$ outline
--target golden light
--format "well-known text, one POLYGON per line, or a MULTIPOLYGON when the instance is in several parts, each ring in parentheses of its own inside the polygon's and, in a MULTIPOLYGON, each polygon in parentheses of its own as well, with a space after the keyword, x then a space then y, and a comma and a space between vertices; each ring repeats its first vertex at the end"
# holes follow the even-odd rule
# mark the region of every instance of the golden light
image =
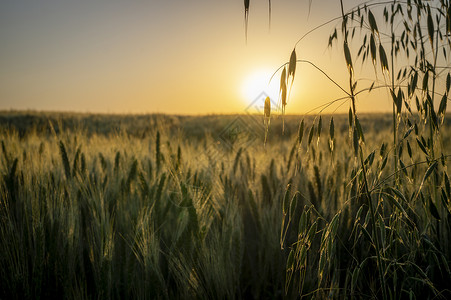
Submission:
POLYGON ((243 82, 241 89, 242 98, 246 107, 251 105, 254 106, 263 106, 266 96, 270 97, 272 105, 271 109, 275 111, 278 108, 274 106, 276 106, 278 102, 279 90, 280 74, 278 72, 274 77, 270 83, 269 81, 275 70, 267 69, 261 69, 253 72, 247 76, 243 82))

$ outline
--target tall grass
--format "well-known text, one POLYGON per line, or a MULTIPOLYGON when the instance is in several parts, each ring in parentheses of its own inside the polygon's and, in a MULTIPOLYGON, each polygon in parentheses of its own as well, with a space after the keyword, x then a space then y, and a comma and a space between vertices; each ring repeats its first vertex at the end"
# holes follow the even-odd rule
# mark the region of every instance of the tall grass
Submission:
MULTIPOLYGON (((89 133, 85 130, 61 128, 56 135, 34 129, 22 137, 12 129, 2 130, 0 136, 2 143, 0 222, 0 256, 1 298, 45 298, 54 296, 66 298, 259 298, 293 298, 313 292, 317 295, 377 295, 377 278, 368 209, 361 194, 360 172, 353 152, 349 152, 347 118, 337 115, 329 122, 329 116, 322 116, 330 129, 321 135, 317 122, 309 144, 307 138, 300 144, 295 117, 286 117, 284 137, 271 136, 263 148, 264 135, 251 146, 233 151, 219 148, 221 160, 209 160, 205 155, 211 143, 216 143, 207 131, 199 142, 192 143, 188 132, 183 137, 164 126, 157 126, 143 138, 130 135, 125 132, 106 135, 89 133), (156 155, 158 134, 160 156, 156 155), (332 152, 329 140, 317 135, 334 140, 332 152), (281 232, 284 250, 280 249, 281 232)), ((384 232, 381 239, 387 271, 386 279, 389 285, 393 285, 396 272, 396 294, 443 292, 446 287, 449 259, 448 240, 438 238, 428 196, 433 188, 430 174, 418 192, 428 168, 426 163, 413 164, 405 169, 410 178, 397 190, 378 185, 392 175, 393 167, 387 163, 388 149, 380 146, 390 135, 387 117, 363 117, 362 126, 378 126, 378 130, 366 132, 366 146, 377 150, 367 159, 368 179, 372 192, 380 201, 376 223, 378 232, 384 232), (394 193, 408 195, 406 199, 392 197, 394 193)), ((442 222, 448 222, 449 207, 437 202, 436 211, 442 222)), ((421 162, 422 156, 418 144, 412 143, 412 161, 421 162)), ((443 135, 444 147, 449 149, 451 136, 447 130, 443 135)), ((449 197, 449 179, 442 177, 445 196, 449 197)), ((313 127, 313 118, 305 118, 305 132, 313 127)), ((272 126, 282 130, 282 119, 273 119, 272 126)), ((222 123, 225 117, 216 117, 210 124, 222 123)), ((215 126, 204 126, 202 116, 197 123, 205 129, 215 126)), ((436 169, 445 170, 440 161, 436 169)), ((450 231, 440 231, 442 238, 450 231)), ((409 158, 404 150, 402 158, 409 158)))
MULTIPOLYGON (((340 0, 342 16, 338 34, 336 28, 328 39, 331 46, 336 40, 343 45, 344 60, 348 71, 349 89, 339 86, 348 96, 333 101, 325 107, 349 100, 349 137, 351 172, 345 175, 347 182, 341 205, 325 209, 320 203, 322 199, 333 199, 321 195, 322 184, 317 166, 309 177, 307 188, 312 204, 305 207, 299 220, 294 219, 285 210, 281 242, 282 249, 288 246, 290 252, 287 262, 287 274, 286 291, 297 285, 300 296, 328 297, 415 298, 448 298, 451 294, 446 283, 451 279, 449 267, 451 252, 447 242, 451 236, 451 216, 448 171, 449 148, 443 146, 444 122, 450 84, 448 52, 449 54, 450 2, 425 3, 417 1, 366 2, 345 13, 343 1, 340 0), (387 139, 377 146, 368 142, 367 129, 362 126, 356 107, 359 93, 385 88, 393 101, 391 142, 387 139), (359 71, 354 60, 360 58, 374 67, 376 79, 368 86, 357 90, 359 71), (357 56, 352 55, 352 46, 360 45, 357 56), (385 32, 376 20, 382 20, 389 29, 385 32), (287 243, 290 227, 296 237, 287 243), (384 47, 391 47, 390 64, 384 47), (382 13, 382 18, 375 18, 375 11, 382 13), (414 100, 417 107, 417 113, 411 108, 414 100), (393 158, 391 164, 387 164, 390 154, 393 158), (440 102, 434 100, 438 95, 442 96, 440 102), (435 88, 439 86, 444 90, 440 93, 435 88), (361 33, 355 35, 357 27, 361 33), (423 85, 417 85, 420 79, 423 85)), ((308 132, 307 153, 300 148, 298 155, 314 155, 321 147, 310 146, 316 130, 319 141, 322 125, 320 115, 308 132)), ((335 155, 334 127, 331 119, 329 140, 330 162, 332 170, 343 163, 335 155)), ((298 141, 300 145, 304 131, 300 129, 298 141)), ((296 63, 306 63, 315 64, 306 60, 297 60, 296 63)), ((321 70, 334 84, 340 85, 321 70)), ((292 64, 291 58, 284 66, 292 64)), ((294 191, 302 195, 302 190, 294 191)))

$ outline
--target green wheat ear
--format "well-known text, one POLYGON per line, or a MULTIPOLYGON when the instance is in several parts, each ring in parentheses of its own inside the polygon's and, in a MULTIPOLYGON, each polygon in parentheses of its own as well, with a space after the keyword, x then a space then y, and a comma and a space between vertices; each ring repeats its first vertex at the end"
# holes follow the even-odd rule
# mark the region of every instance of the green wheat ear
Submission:
POLYGON ((75 176, 76 175, 77 167, 78 169, 78 164, 81 152, 81 146, 79 146, 75 154, 73 163, 72 172, 72 176, 75 176))
POLYGON ((160 169, 160 162, 161 158, 160 145, 160 133, 161 132, 157 131, 156 138, 156 163, 157 173, 160 169))
POLYGON ((69 161, 66 149, 64 144, 61 140, 59 143, 60 152, 64 169, 66 177, 69 180, 71 177, 71 173, 69 161))
POLYGON ((135 159, 134 159, 131 165, 130 169, 126 183, 127 188, 129 191, 132 182, 135 180, 138 174, 138 161, 135 159))
POLYGON ((6 148, 4 141, 2 139, 1 144, 3 154, 6 164, 7 168, 9 168, 10 164, 10 159, 7 151, 6 148))
POLYGON ((114 161, 114 172, 116 175, 119 170, 120 164, 120 159, 121 157, 119 149, 116 153, 114 161))

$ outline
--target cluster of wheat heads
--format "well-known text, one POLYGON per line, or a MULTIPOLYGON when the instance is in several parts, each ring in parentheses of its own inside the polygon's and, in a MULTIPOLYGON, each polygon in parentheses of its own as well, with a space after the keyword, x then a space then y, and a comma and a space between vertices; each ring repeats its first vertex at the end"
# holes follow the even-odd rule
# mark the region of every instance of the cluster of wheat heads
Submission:
MULTIPOLYGON (((322 273, 322 285, 331 284, 331 275, 335 274, 334 285, 345 276, 343 267, 346 261, 350 264, 347 272, 354 272, 356 262, 350 259, 348 249, 360 260, 368 259, 358 268, 353 286, 356 293, 367 288, 366 284, 378 285, 374 277, 367 278, 360 274, 372 274, 375 265, 372 245, 364 240, 371 231, 368 208, 362 205, 361 172, 354 162, 354 153, 348 151, 348 119, 341 116, 322 116, 321 121, 308 117, 302 124, 299 136, 296 130, 296 118, 289 116, 286 121, 286 133, 283 140, 274 135, 264 148, 258 143, 245 149, 224 152, 222 159, 198 160, 214 141, 208 133, 197 139, 188 132, 169 131, 163 127, 143 137, 122 132, 110 135, 92 134, 85 130, 66 130, 61 125, 55 134, 31 130, 25 137, 10 129, 1 128, 0 201, 0 297, 5 299, 49 297, 86 298, 299 298, 296 280, 304 278, 303 292, 317 290, 318 258, 315 253, 321 248, 320 238, 326 227, 331 228, 324 245, 326 269, 322 273), (294 245, 304 246, 305 264, 299 264, 305 277, 293 267, 290 281, 286 281, 286 264, 302 258, 297 256, 294 245), (321 128, 327 119, 329 133, 321 128), (353 233, 355 214, 359 220, 353 233), (284 249, 279 249, 281 235, 284 249), (341 214, 330 224, 339 210, 341 214), (338 265, 340 272, 333 272, 338 265)), ((433 284, 437 285, 438 264, 427 265, 436 259, 447 261, 446 253, 440 252, 433 234, 407 230, 404 213, 423 230, 433 230, 435 218, 417 208, 429 209, 428 198, 432 173, 425 180, 419 198, 410 206, 394 197, 395 190, 380 188, 384 211, 394 213, 392 222, 397 222, 398 230, 386 229, 382 242, 386 250, 384 260, 392 259, 389 254, 396 250, 388 245, 393 238, 410 243, 399 247, 396 251, 404 253, 399 262, 398 280, 406 280, 400 273, 404 268, 413 273, 411 262, 423 270, 433 284), (397 202, 405 210, 392 211, 397 202)), ((384 142, 390 137, 389 120, 384 115, 377 118, 361 115, 362 127, 376 129, 366 131, 366 147, 378 150, 367 158, 369 183, 389 180, 394 168, 388 163, 389 146, 384 142)), ((419 163, 406 169, 412 181, 396 190, 405 194, 416 192, 427 169, 427 163, 419 163)), ((451 144, 451 136, 449 129, 443 133, 444 148, 451 144)), ((412 161, 420 161, 422 154, 412 148, 412 161)), ((437 213, 442 220, 447 217, 442 207, 437 205, 437 213)), ((199 116, 198 126, 207 130, 205 120, 199 116)), ((422 283, 414 280, 411 287, 423 288, 422 283)), ((221 124, 224 117, 218 116, 215 122, 221 124)), ((378 230, 382 232, 381 221, 377 221, 378 230)), ((446 272, 445 264, 439 267, 446 272)))
MULTIPOLYGON (((451 215, 450 190, 448 171, 449 146, 444 141, 447 102, 451 81, 448 55, 451 48, 451 6, 449 2, 395 1, 368 1, 345 12, 342 0, 340 22, 329 38, 329 46, 341 42, 349 80, 348 90, 341 86, 320 69, 323 73, 347 95, 321 107, 321 111, 331 106, 349 101, 348 133, 349 157, 353 163, 341 187, 332 185, 329 191, 322 191, 320 170, 314 167, 306 190, 295 190, 289 185, 286 191, 283 208, 284 220, 281 235, 281 247, 290 249, 286 267, 287 276, 286 292, 297 288, 301 296, 335 297, 420 298, 428 297, 446 298, 451 296, 449 285, 451 281, 450 262, 451 215), (368 142, 356 108, 359 95, 375 89, 385 89, 393 102, 391 140, 388 136, 375 146, 368 142), (374 81, 359 90, 356 83, 362 85, 356 65, 357 59, 374 67, 374 81), (333 210, 320 202, 334 203, 329 193, 338 188, 344 201, 333 210), (292 209, 292 203, 299 197, 310 199, 311 204, 302 208, 299 217, 292 209), (358 45, 358 55, 352 55, 352 45, 358 45)), ((318 151, 323 119, 319 115, 308 131, 307 153, 303 152, 301 145, 304 133, 304 120, 300 124, 298 141, 300 153, 315 157, 318 151), (317 145, 310 143, 316 134, 318 141, 317 145)), ((343 162, 336 154, 335 124, 332 117, 330 122, 327 149, 330 154, 330 169, 342 174, 343 162)), ((281 92, 285 89, 285 69, 293 64, 291 60, 282 66, 281 92)), ((319 69, 316 65, 306 60, 297 60, 296 63, 308 63, 319 69)), ((300 172, 310 172, 301 168, 300 172)))
POLYGON ((283 176, 285 165, 268 153, 279 153, 287 157, 289 148, 275 145, 267 145, 268 154, 258 147, 223 153, 224 159, 199 161, 200 154, 207 152, 210 143, 216 142, 207 134, 197 142, 166 130, 164 123, 144 138, 121 132, 109 135, 91 134, 83 130, 66 130, 62 126, 55 132, 31 130, 23 137, 13 130, 1 127, 0 136, 1 143, 0 186, 0 299, 24 299, 48 297, 69 298, 158 298, 169 299, 180 298, 193 299, 270 298, 283 296, 284 268, 287 253, 279 250, 279 236, 282 217, 280 213, 284 187, 287 181, 283 176))

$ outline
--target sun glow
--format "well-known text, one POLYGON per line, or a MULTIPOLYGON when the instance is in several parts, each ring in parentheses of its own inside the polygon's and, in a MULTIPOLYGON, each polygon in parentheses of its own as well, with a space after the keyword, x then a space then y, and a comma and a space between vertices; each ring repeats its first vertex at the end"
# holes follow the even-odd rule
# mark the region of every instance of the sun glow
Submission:
POLYGON ((270 96, 271 102, 272 110, 276 110, 276 106, 278 103, 279 87, 280 76, 278 72, 272 79, 271 82, 269 82, 275 70, 267 69, 263 69, 255 71, 246 77, 242 85, 241 92, 243 100, 246 106, 251 106, 259 107, 264 105, 264 101, 267 96, 270 96))

